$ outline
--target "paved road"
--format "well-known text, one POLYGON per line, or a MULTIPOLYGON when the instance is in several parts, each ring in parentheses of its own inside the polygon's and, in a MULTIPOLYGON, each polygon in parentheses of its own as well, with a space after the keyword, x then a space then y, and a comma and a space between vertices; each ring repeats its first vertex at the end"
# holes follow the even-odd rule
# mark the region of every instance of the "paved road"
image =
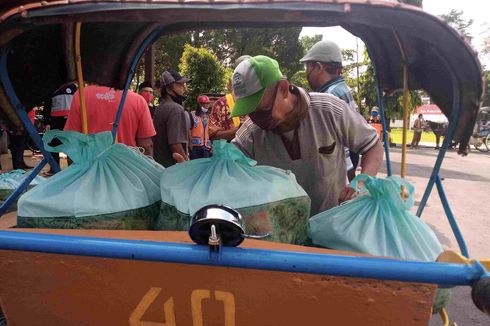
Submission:
MULTIPOLYGON (((455 151, 449 151, 446 156, 441 169, 440 175, 443 180, 443 185, 454 215, 465 239, 471 257, 484 258, 490 258, 490 213, 490 203, 489 199, 490 191, 490 153, 483 153, 472 151, 467 157, 458 156, 455 151)), ((416 206, 412 212, 415 212, 421 199, 438 153, 433 147, 425 147, 417 150, 407 149, 407 180, 414 185, 416 206)), ((469 287, 458 287, 453 289, 448 311, 450 319, 460 325, 490 325, 490 318, 482 313, 472 304, 469 287)), ((435 186, 421 217, 433 228, 444 247, 458 251, 458 246, 444 212, 435 186)), ((400 175, 401 148, 391 148, 390 157, 393 164, 392 168, 395 175, 400 175)), ((442 325, 441 319, 437 316, 433 316, 430 326, 442 325)))

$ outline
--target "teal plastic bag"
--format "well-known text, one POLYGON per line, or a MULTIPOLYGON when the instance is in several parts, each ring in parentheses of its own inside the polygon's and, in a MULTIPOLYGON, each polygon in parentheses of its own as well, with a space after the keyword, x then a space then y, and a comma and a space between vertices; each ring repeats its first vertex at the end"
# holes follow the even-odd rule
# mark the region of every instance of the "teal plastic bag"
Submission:
POLYGON ((235 146, 223 140, 213 142, 213 154, 211 158, 198 159, 175 165, 166 169, 162 174, 161 181, 162 208, 157 228, 164 230, 188 230, 191 216, 199 209, 206 205, 215 204, 225 205, 238 210, 244 219, 246 234, 261 235, 272 233, 270 240, 291 243, 303 243, 307 238, 307 223, 311 203, 309 197, 297 182, 294 174, 289 171, 267 166, 256 166, 256 162, 248 158, 235 146))
MULTIPOLYGON (((24 180, 29 174, 29 173, 21 169, 17 169, 4 173, 0 174, 0 201, 5 201, 13 192, 24 180)), ((41 176, 36 176, 31 182, 27 188, 30 189, 46 180, 47 179, 41 176)))
POLYGON ((380 256, 385 256, 422 261, 435 261, 437 257, 443 250, 434 232, 421 219, 409 212, 414 203, 413 194, 413 186, 401 178, 393 177, 382 179, 360 174, 352 182, 352 186, 356 189, 359 181, 364 181, 364 187, 361 191, 361 195, 341 205, 323 212, 312 217, 309 222, 310 234, 311 239, 314 244, 334 249, 364 253, 380 256), (402 200, 401 193, 401 185, 405 188, 407 198, 402 200))
POLYGON ((116 229, 152 229, 160 207, 160 194, 159 181, 163 167, 138 151, 123 144, 112 144, 112 136, 110 132, 85 135, 77 132, 53 130, 44 135, 43 140, 45 148, 50 151, 67 153, 74 163, 66 169, 58 173, 45 182, 27 192, 19 199, 18 220, 19 227, 72 228, 116 229), (61 145, 52 148, 49 144, 55 138, 61 141, 61 145))

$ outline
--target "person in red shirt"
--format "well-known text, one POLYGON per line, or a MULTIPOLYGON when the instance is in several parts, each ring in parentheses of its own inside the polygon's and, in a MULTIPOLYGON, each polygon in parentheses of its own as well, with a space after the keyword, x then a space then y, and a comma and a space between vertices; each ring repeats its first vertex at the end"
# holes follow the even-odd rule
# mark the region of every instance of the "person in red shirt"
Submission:
MULTIPOLYGON (((136 146, 144 148, 146 155, 153 156, 153 145, 151 137, 156 134, 148 107, 147 103, 143 97, 131 91, 128 91, 121 117, 117 133, 117 141, 126 145, 135 147, 136 146)), ((92 134, 112 130, 123 91, 117 90, 105 86, 89 85, 84 90, 88 127, 88 133, 92 134)), ((69 115, 64 130, 77 131, 81 133, 82 129, 80 103, 80 97, 78 91, 74 94, 69 115)))

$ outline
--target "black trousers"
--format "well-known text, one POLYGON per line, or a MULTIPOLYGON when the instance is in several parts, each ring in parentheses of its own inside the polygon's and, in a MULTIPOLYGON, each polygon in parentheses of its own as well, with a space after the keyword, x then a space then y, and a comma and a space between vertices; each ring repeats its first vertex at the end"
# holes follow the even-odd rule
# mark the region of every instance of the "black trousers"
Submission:
POLYGON ((12 159, 12 163, 13 169, 23 169, 27 166, 24 160, 24 153, 26 141, 26 134, 24 131, 22 134, 18 135, 9 132, 8 134, 10 141, 10 148, 12 159))

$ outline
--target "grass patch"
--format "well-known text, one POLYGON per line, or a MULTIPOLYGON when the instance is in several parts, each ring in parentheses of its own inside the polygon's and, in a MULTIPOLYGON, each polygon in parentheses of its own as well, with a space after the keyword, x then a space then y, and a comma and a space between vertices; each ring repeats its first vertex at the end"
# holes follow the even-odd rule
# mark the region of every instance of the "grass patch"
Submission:
MULTIPOLYGON (((390 135, 393 143, 398 144, 402 144, 402 129, 400 128, 392 128, 390 135)), ((436 142, 436 138, 434 133, 430 131, 431 132, 422 132, 421 141, 422 142, 429 142, 434 143, 436 142)), ((410 144, 412 140, 413 136, 413 131, 408 129, 407 134, 407 143, 410 144)), ((444 139, 444 137, 441 137, 440 144, 444 139)))

